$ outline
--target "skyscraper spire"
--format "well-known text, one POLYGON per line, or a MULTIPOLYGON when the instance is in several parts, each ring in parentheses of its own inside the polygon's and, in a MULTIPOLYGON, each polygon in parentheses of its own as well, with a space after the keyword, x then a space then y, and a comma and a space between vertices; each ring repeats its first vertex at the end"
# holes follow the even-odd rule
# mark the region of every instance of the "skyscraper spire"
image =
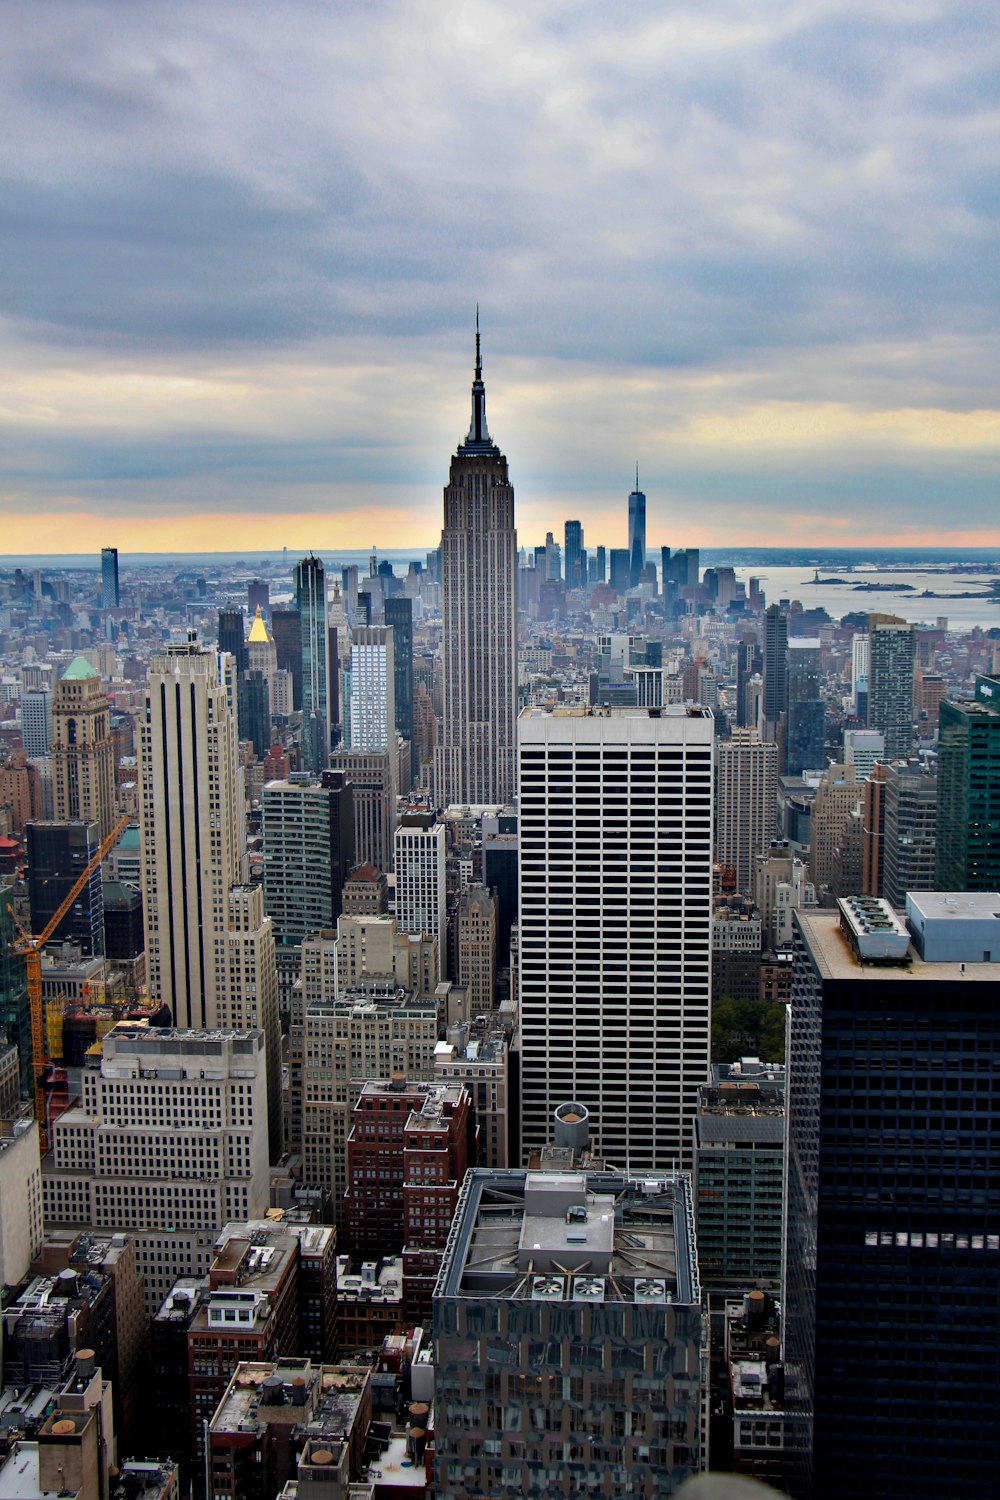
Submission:
POLYGON ((441 588, 443 687, 443 725, 435 756, 434 788, 440 804, 507 804, 515 794, 514 755, 517 706, 517 540, 514 522, 514 492, 509 479, 507 462, 487 430, 477 309, 475 378, 472 389, 472 424, 468 436, 451 459, 449 482, 445 488, 441 552, 441 588))
POLYGON ((494 446, 487 427, 486 417, 485 388, 482 376, 481 349, 479 323, 479 309, 477 303, 476 310, 475 362, 472 390, 472 418, 468 436, 465 442, 460 448, 460 452, 477 452, 492 451, 494 446))
POLYGON ((638 461, 636 461, 636 474, 635 491, 639 493, 639 484, 638 465, 638 461))

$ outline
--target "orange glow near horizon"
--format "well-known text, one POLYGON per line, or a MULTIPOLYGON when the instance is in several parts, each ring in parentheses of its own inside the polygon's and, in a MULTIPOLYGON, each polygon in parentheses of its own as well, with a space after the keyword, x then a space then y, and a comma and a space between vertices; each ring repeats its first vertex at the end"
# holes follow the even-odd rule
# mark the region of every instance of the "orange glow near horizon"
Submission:
MULTIPOLYGON (((439 525, 421 509, 359 508, 335 516, 307 512, 234 516, 227 513, 143 517, 99 514, 94 512, 6 515, 0 536, 3 556, 98 553, 103 545, 116 545, 121 553, 219 553, 295 551, 366 551, 370 548, 422 552, 437 546, 439 525)), ((997 548, 997 530, 914 531, 901 533, 898 527, 886 533, 855 532, 853 519, 802 515, 783 518, 780 548, 827 550, 832 547, 890 549, 949 547, 997 548)), ((694 527, 688 518, 674 529, 668 516, 650 516, 648 548, 697 546, 732 549, 761 549, 760 534, 735 535, 727 525, 694 527)), ((535 520, 536 506, 519 519, 521 545, 534 545, 551 529, 561 543, 564 516, 581 515, 586 535, 609 546, 619 545, 618 531, 624 532, 625 515, 606 510, 589 518, 582 508, 567 504, 563 517, 535 520)))

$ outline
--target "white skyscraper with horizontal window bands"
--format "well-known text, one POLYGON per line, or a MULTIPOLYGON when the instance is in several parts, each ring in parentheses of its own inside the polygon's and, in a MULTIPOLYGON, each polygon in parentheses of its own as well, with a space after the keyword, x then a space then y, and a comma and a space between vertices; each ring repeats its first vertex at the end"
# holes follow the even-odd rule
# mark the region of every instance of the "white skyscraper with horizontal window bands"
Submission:
POLYGON ((242 775, 239 769, 235 701, 236 689, 233 657, 203 650, 194 642, 174 645, 152 657, 140 736, 142 878, 150 997, 169 1005, 175 1025, 215 1028, 228 991, 226 935, 231 889, 245 880, 245 809, 242 775))
POLYGON ((516 610, 517 543, 514 525, 514 493, 508 477, 507 460, 492 441, 487 426, 477 316, 476 358, 470 431, 451 461, 449 482, 444 491, 444 523, 441 542, 442 645, 444 666, 443 734, 435 753, 436 792, 439 803, 507 804, 514 796, 517 653, 516 610))
POLYGON ((520 823, 520 998, 522 1037, 522 1140, 526 1149, 548 1140, 555 1107, 574 1099, 590 1110, 594 1145, 616 1168, 657 1170, 691 1162, 691 1123, 709 1070, 713 757, 713 721, 710 711, 673 706, 649 709, 524 711, 518 722, 520 823))

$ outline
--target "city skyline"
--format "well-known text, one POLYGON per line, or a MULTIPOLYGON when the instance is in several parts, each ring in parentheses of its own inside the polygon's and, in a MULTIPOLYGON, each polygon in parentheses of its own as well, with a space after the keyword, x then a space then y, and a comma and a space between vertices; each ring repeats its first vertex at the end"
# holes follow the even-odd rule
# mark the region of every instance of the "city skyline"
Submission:
POLYGON ((649 544, 934 545, 947 514, 955 545, 993 544, 998 435, 993 284, 986 271, 997 234, 987 182, 995 132, 990 106, 998 45, 989 8, 774 4, 628 15, 548 8, 350 7, 324 16, 294 2, 275 15, 221 2, 208 20, 194 8, 138 3, 126 11, 90 0, 68 10, 49 3, 0 19, 9 82, 4 101, 7 226, 0 438, 6 448, 0 502, 8 553, 62 551, 69 524, 95 550, 110 540, 124 552, 285 545, 296 551, 368 546, 374 534, 411 546, 435 534, 441 452, 451 447, 475 301, 482 301, 494 423, 517 458, 519 526, 527 538, 574 517, 609 545, 625 545, 625 505, 636 458, 649 503, 649 544), (473 64, 488 50, 490 80, 473 64))

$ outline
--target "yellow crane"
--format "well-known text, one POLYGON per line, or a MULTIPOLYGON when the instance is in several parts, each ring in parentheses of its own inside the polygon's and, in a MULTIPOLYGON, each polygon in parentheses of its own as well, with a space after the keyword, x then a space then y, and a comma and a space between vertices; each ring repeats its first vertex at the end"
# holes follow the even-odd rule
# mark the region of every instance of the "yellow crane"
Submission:
POLYGON ((12 908, 8 907, 19 934, 12 950, 25 958, 30 1018, 35 1090, 35 1114, 39 1127, 41 1152, 45 1152, 48 1147, 44 1090, 42 1084, 46 1061, 43 1016, 41 966, 42 951, 88 882, 130 823, 130 815, 124 814, 115 824, 80 874, 41 933, 36 936, 28 933, 17 918, 12 908))

